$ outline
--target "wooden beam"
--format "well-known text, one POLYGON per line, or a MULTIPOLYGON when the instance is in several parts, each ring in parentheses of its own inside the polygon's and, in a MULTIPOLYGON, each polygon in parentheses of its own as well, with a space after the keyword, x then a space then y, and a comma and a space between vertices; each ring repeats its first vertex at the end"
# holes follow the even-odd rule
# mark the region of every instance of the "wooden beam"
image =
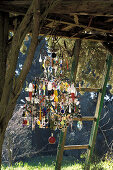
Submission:
POLYGON ((68 25, 60 30, 64 31, 68 31, 74 27, 76 26, 73 25, 68 25))
POLYGON ((110 18, 105 21, 106 22, 113 22, 113 18, 110 18))
POLYGON ((79 149, 88 149, 89 147, 89 145, 66 145, 68 146, 64 146, 64 150, 68 150, 79 149))
POLYGON ((97 120, 96 117, 92 116, 85 116, 81 118, 75 117, 74 116, 73 121, 80 121, 78 120, 83 121, 96 121, 97 120))
POLYGON ((6 12, 19 15, 25 15, 25 13, 26 13, 28 8, 24 9, 24 10, 21 8, 9 6, 1 5, 0 3, 0 11, 5 12, 6 12))
POLYGON ((110 67, 112 63, 112 55, 109 55, 107 59, 107 67, 106 65, 107 69, 105 77, 105 79, 102 91, 103 92, 99 93, 98 98, 95 114, 95 118, 96 116, 97 120, 96 122, 93 122, 92 129, 91 129, 90 142, 89 140, 90 149, 88 149, 86 161, 86 168, 84 169, 88 170, 90 169, 90 165, 93 152, 96 140, 97 133, 99 124, 100 117, 103 106, 104 98, 106 90, 106 86, 108 81, 110 69, 110 67))
POLYGON ((88 27, 88 30, 93 30, 105 33, 112 33, 113 31, 113 30, 107 30, 95 27, 91 26, 93 27, 87 25, 79 24, 81 23, 77 24, 73 22, 74 23, 70 22, 65 22, 67 21, 53 19, 47 18, 47 20, 52 21, 56 21, 60 23, 70 25, 74 27, 77 27, 75 26, 87 29, 88 27))
POLYGON ((79 60, 79 56, 81 47, 81 40, 76 40, 74 44, 73 54, 74 54, 72 58, 72 62, 71 71, 71 76, 70 74, 71 81, 75 83, 75 86, 76 86, 75 80, 76 82, 76 77, 79 60))
POLYGON ((30 0, 26 0, 25 1, 23 0, 24 1, 20 0, 16 1, 18 0, 14 1, 8 1, 4 0, 0 2, 0 4, 5 5, 12 6, 10 5, 14 6, 21 5, 19 6, 28 5, 28 7, 31 5, 32 1, 30 0))
POLYGON ((51 28, 55 27, 60 23, 56 21, 53 21, 49 23, 45 26, 47 27, 50 27, 51 28))
POLYGON ((113 17, 113 16, 112 12, 111 14, 106 13, 105 15, 103 10, 103 13, 96 13, 98 12, 94 13, 92 13, 88 12, 90 13, 82 12, 78 12, 70 13, 71 16, 77 15, 80 16, 78 15, 89 16, 93 16, 98 17, 96 16, 101 16, 106 17, 104 16, 109 17, 113 17))
POLYGON ((80 87, 82 88, 76 87, 76 89, 79 93, 79 91, 90 92, 98 92, 102 90, 99 88, 88 88, 80 87))
POLYGON ((79 35, 75 36, 74 37, 70 31, 69 32, 61 31, 58 30, 54 32, 51 31, 51 29, 48 29, 43 27, 40 31, 40 36, 44 36, 48 37, 52 36, 56 35, 55 36, 63 38, 75 40, 78 39, 84 40, 88 40, 96 42, 102 42, 100 43, 106 42, 113 43, 113 37, 109 36, 103 36, 99 37, 98 34, 92 35, 94 34, 90 34, 90 37, 89 34, 83 34, 83 33, 79 35), (57 31, 57 36, 56 34, 57 31))

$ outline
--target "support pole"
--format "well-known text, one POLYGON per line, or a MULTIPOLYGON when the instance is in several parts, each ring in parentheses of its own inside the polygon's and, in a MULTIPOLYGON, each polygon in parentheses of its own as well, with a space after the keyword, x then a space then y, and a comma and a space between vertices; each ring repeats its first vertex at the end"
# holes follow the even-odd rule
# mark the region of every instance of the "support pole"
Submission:
MULTIPOLYGON (((55 170, 60 170, 61 168, 62 158, 63 160, 63 154, 65 142, 66 138, 67 130, 66 128, 65 132, 63 132, 61 131, 59 139, 59 143, 58 145, 57 152, 56 163, 55 170)), ((81 45, 81 39, 80 41, 79 39, 75 41, 74 48, 74 53, 72 62, 71 75, 71 77, 72 75, 71 80, 75 82, 76 77, 77 69, 79 58, 80 51, 81 45)))
POLYGON ((60 135, 59 142, 58 146, 57 151, 56 163, 55 170, 61 170, 61 165, 63 157, 63 154, 65 142, 66 138, 67 130, 66 128, 65 132, 62 132, 61 130, 60 135))
POLYGON ((94 118, 95 116, 97 119, 97 121, 95 122, 93 122, 92 129, 91 128, 91 133, 89 142, 89 146, 90 146, 87 153, 86 164, 85 170, 90 170, 90 165, 93 152, 96 140, 97 133, 99 124, 100 117, 103 105, 105 93, 106 93, 106 87, 108 80, 109 76, 110 68, 112 61, 112 55, 109 55, 107 59, 107 73, 106 71, 105 79, 103 87, 102 92, 99 93, 98 98, 96 109, 94 118))

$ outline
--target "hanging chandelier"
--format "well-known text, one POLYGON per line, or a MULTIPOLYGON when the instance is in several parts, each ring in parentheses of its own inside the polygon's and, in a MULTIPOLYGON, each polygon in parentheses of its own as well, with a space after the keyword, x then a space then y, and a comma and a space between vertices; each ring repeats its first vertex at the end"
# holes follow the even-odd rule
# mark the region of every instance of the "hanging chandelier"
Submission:
MULTIPOLYGON (((24 90, 28 91, 29 95, 28 97, 25 97, 26 101, 26 103, 23 110, 23 126, 24 126, 28 125, 30 121, 29 118, 31 118, 32 126, 32 130, 35 129, 35 125, 37 124, 40 128, 49 128, 52 130, 56 130, 58 129, 64 131, 69 125, 73 123, 73 118, 76 116, 80 116, 80 104, 76 89, 74 85, 74 83, 72 83, 67 79, 63 78, 62 73, 63 75, 63 68, 62 70, 63 65, 66 65, 68 71, 69 68, 67 60, 63 60, 63 58, 57 57, 56 53, 52 53, 51 56, 47 56, 42 60, 41 54, 39 60, 39 61, 43 68, 43 75, 38 78, 36 76, 32 83, 30 83, 28 87, 24 90)), ((78 120, 77 126, 80 131, 82 128, 82 122, 78 120)), ((48 139, 50 143, 55 142, 55 140, 52 132, 51 138, 48 139)))

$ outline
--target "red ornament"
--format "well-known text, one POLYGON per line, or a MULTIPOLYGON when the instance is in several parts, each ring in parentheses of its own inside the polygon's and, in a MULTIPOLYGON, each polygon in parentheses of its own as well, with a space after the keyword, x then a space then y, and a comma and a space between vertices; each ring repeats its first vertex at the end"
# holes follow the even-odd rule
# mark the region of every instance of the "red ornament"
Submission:
POLYGON ((53 133, 52 132, 51 137, 50 136, 48 140, 50 144, 54 144, 56 141, 55 137, 53 137, 53 133))
POLYGON ((30 90, 29 94, 30 100, 31 102, 32 96, 32 92, 30 90))
POLYGON ((71 97, 74 102, 75 96, 75 94, 73 93, 71 93, 71 97))
POLYGON ((23 125, 27 125, 27 120, 23 120, 23 125))

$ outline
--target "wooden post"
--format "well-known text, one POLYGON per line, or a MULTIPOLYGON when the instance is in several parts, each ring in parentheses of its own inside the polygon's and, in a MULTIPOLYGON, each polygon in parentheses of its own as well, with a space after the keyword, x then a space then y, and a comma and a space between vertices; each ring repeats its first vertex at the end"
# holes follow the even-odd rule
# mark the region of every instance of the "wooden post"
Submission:
MULTIPOLYGON (((66 128, 65 132, 61 132, 60 135, 59 142, 58 146, 57 151, 56 163, 55 170, 59 170, 61 169, 61 165, 63 157, 64 146, 66 138, 67 129, 66 128)), ((74 53, 72 65, 71 74, 72 75, 71 79, 75 82, 77 69, 79 56, 81 44, 81 40, 76 40, 75 44, 74 45, 74 53)))
POLYGON ((112 55, 109 55, 107 59, 107 71, 105 77, 105 79, 103 87, 102 92, 99 93, 98 98, 96 109, 94 118, 95 116, 97 119, 96 123, 95 121, 94 121, 92 126, 90 138, 89 142, 89 146, 90 146, 87 153, 86 164, 86 165, 85 169, 88 170, 90 169, 90 164, 94 148, 96 140, 97 133, 99 124, 100 117, 103 105, 105 93, 106 93, 106 87, 108 80, 109 76, 110 68, 112 61, 112 55))
POLYGON ((62 132, 61 130, 60 135, 59 142, 58 146, 57 151, 56 163, 55 170, 61 170, 61 165, 63 157, 63 154, 65 142, 66 138, 67 130, 66 128, 65 132, 62 132))

